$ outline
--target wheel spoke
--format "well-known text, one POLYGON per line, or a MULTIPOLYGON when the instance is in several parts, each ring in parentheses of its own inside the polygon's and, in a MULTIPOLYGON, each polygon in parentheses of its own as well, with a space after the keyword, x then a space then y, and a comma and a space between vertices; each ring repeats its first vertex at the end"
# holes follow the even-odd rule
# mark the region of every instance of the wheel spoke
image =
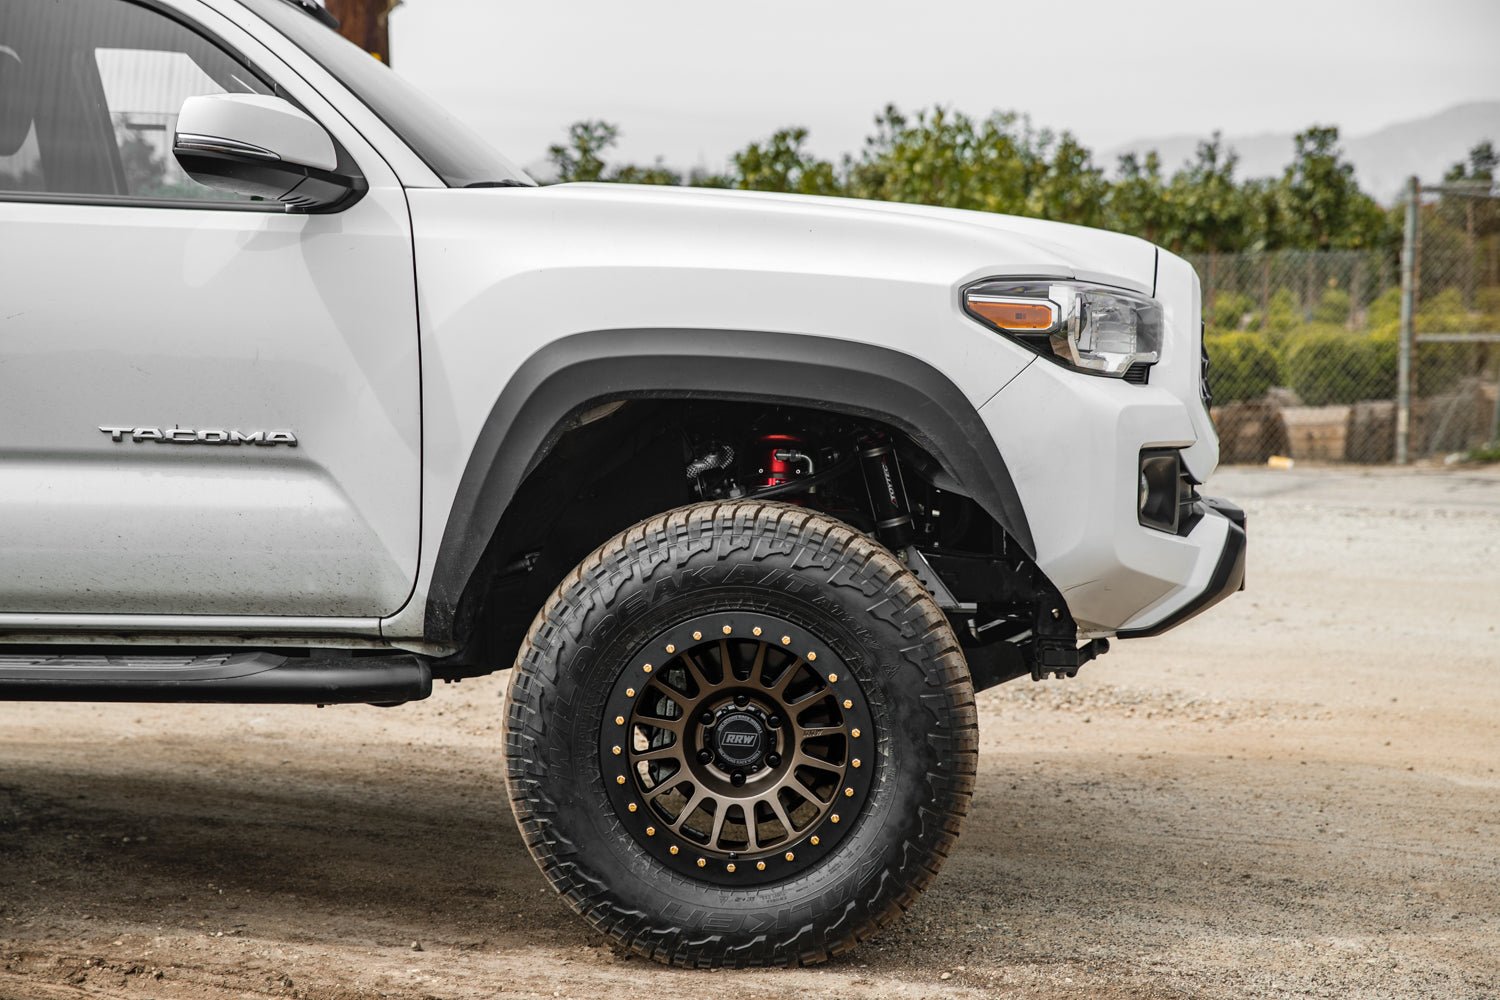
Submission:
POLYGON ((654 802, 668 792, 677 788, 688 779, 688 775, 680 770, 653 788, 646 792, 646 798, 648 802, 654 802))
POLYGON ((709 681, 701 663, 696 656, 690 653, 685 653, 680 657, 698 688, 698 699, 700 700, 709 692, 718 686, 709 681))
POLYGON ((829 801, 821 798, 792 774, 786 778, 783 786, 806 799, 811 804, 820 808, 829 801))
POLYGON ((770 688, 770 695, 785 703, 785 692, 792 679, 798 674, 804 662, 800 657, 780 673, 775 685, 770 688))
POLYGON ((699 805, 708 798, 707 791, 700 785, 695 785, 693 793, 676 817, 669 825, 671 830, 680 835, 684 823, 696 810, 699 805))
POLYGON ((632 761, 637 762, 648 762, 666 760, 675 760, 681 762, 683 758, 678 745, 674 742, 668 746, 650 749, 646 751, 632 752, 632 761))
POLYGON ((765 642, 757 643, 756 653, 750 670, 749 683, 754 686, 761 687, 765 686, 763 673, 768 646, 765 642))
POLYGON ((685 713, 693 699, 686 694, 669 685, 659 678, 655 678, 648 682, 647 691, 662 694, 679 707, 685 713))
POLYGON ((783 702, 789 710, 795 710, 802 706, 809 705, 827 695, 827 689, 821 685, 812 691, 795 700, 789 700, 783 697, 783 702))
POLYGON ((757 807, 760 802, 766 801, 762 798, 757 798, 743 804, 743 809, 747 834, 747 840, 746 851, 751 853, 759 851, 760 846, 757 817, 757 807))
POLYGON ((708 846, 717 850, 729 810, 728 804, 722 799, 716 799, 716 806, 708 841, 708 846))
POLYGON ((683 738, 686 716, 680 716, 675 719, 665 719, 636 713, 631 716, 630 725, 635 726, 643 726, 663 730, 674 734, 679 741, 683 738))
POLYGON ((785 830, 787 837, 795 836, 797 831, 784 807, 776 794, 771 794, 764 799, 768 804, 776 818, 785 830))
POLYGON ((843 770, 842 765, 831 763, 798 751, 794 756, 792 764, 792 770, 794 774, 797 767, 806 766, 821 771, 838 775, 842 774, 843 770))

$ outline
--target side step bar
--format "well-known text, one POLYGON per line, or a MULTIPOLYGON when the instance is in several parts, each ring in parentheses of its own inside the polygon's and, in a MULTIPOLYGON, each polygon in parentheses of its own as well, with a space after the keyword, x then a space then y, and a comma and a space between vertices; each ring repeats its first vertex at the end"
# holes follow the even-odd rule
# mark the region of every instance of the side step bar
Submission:
POLYGON ((431 694, 432 678, 427 662, 414 655, 364 656, 288 656, 267 652, 233 652, 193 655, 63 655, 27 652, 20 654, 0 653, 0 700, 18 700, 277 704, 394 703, 424 699, 431 694))

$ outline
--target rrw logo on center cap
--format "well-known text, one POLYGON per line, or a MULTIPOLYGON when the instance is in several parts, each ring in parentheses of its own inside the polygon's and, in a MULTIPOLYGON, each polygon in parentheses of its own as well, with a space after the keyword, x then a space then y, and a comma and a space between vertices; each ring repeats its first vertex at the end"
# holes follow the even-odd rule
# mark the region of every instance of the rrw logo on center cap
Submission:
POLYGON ((721 742, 728 745, 753 745, 757 740, 757 736, 753 733, 731 733, 723 733, 721 737, 721 742))

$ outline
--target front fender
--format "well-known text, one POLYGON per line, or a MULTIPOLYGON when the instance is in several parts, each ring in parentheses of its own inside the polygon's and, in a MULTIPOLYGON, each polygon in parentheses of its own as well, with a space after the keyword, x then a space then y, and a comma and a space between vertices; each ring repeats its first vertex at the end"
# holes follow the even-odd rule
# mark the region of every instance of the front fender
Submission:
POLYGON ((439 644, 451 638, 456 607, 499 520, 527 474, 547 454, 579 413, 606 400, 695 397, 816 407, 881 421, 907 434, 941 464, 952 488, 975 499, 1028 554, 1035 550, 1026 514, 1005 462, 973 404, 944 374, 913 355, 867 344, 804 335, 733 330, 629 329, 592 331, 555 340, 532 355, 505 386, 482 424, 453 500, 434 565, 424 620, 425 640, 439 644))

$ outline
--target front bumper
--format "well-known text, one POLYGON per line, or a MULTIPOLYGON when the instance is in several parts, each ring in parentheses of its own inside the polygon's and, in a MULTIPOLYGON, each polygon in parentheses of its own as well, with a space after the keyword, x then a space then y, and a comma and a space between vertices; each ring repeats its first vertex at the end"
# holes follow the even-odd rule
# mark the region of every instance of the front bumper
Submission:
POLYGON ((1247 530, 1246 515, 1242 509, 1226 500, 1204 497, 1200 501, 1203 516, 1220 518, 1227 522, 1223 544, 1207 584, 1196 594, 1148 626, 1120 628, 1115 635, 1120 638, 1150 637, 1159 635, 1193 617, 1234 593, 1244 589, 1247 549, 1247 530))
MULTIPOLYGON (((1228 518, 1209 509, 1184 535, 1141 525, 1137 515, 1142 450, 1179 449, 1185 454, 1197 440, 1190 405, 1155 381, 1145 387, 1080 374, 1038 360, 980 409, 981 417, 1002 451, 1026 514, 1035 544, 1035 562, 1063 597, 1080 631, 1090 637, 1155 626, 1208 589, 1233 525, 1228 518)), ((1187 467, 1195 481, 1202 475, 1187 467)))
POLYGON ((1205 483, 1217 465, 1218 442, 1202 396, 1200 292, 1193 270, 1177 257, 1161 253, 1156 292, 1166 318, 1162 356, 1145 386, 1080 373, 1039 360, 1028 365, 980 408, 980 414, 1006 462, 1032 531, 1037 565, 1061 594, 1083 636, 1156 634, 1222 598, 1225 582, 1243 571, 1243 526, 1209 505, 1184 534, 1143 525, 1137 515, 1142 452, 1175 450, 1191 483, 1205 483))

